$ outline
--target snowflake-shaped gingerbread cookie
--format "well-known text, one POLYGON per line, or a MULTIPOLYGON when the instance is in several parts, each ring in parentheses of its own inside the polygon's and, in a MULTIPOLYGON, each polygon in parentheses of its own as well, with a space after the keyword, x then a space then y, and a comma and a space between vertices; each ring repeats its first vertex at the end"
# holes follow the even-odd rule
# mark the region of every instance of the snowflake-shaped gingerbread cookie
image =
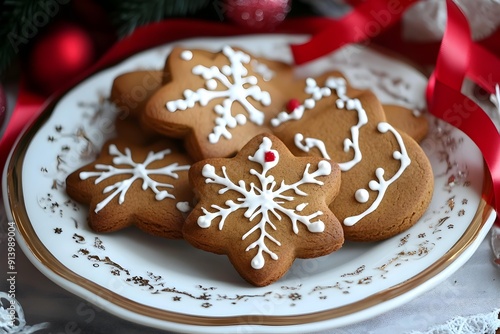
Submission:
POLYGON ((188 173, 192 160, 184 153, 177 151, 177 143, 166 138, 151 144, 139 144, 133 141, 118 139, 111 140, 104 145, 99 157, 93 162, 71 173, 66 180, 66 190, 70 197, 79 202, 89 205, 89 215, 88 222, 91 229, 97 232, 111 232, 119 230, 131 225, 135 225, 146 232, 158 236, 169 238, 182 238, 181 228, 185 218, 189 212, 193 195, 189 184, 188 173))
POLYGON ((141 120, 146 126, 170 137, 184 138, 188 152, 196 160, 204 158, 232 156, 247 142, 254 136, 263 132, 270 132, 268 122, 271 116, 281 109, 286 99, 278 83, 291 77, 291 67, 283 63, 255 57, 244 51, 226 45, 219 53, 213 53, 203 50, 194 50, 174 48, 168 57, 165 68, 170 81, 158 90, 149 101, 141 120))
POLYGON ((294 157, 278 138, 272 135, 264 134, 255 137, 233 158, 217 158, 204 160, 194 164, 190 171, 190 179, 198 198, 198 203, 188 217, 183 229, 184 238, 198 248, 219 254, 226 254, 240 275, 249 282, 258 286, 268 285, 283 276, 291 266, 295 258, 311 258, 328 254, 340 248, 343 243, 343 232, 338 220, 328 207, 337 194, 340 184, 340 171, 338 166, 325 159, 314 157, 294 157))

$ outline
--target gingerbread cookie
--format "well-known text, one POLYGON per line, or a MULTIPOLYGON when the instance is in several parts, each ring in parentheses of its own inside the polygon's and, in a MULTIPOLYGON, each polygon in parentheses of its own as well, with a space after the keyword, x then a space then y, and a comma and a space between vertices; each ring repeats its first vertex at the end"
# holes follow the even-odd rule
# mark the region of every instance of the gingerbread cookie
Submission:
MULTIPOLYGON (((130 116, 122 118, 119 114, 114 122, 115 128, 116 136, 125 140, 130 143, 134 143, 139 145, 143 145, 154 142, 160 140, 165 137, 149 129, 147 129, 139 123, 138 119, 131 115, 130 116)), ((182 141, 169 138, 168 139, 171 143, 178 147, 182 147, 182 141)))
POLYGON ((177 143, 164 139, 151 144, 140 144, 121 138, 108 141, 103 147, 99 156, 94 162, 82 167, 69 175, 66 181, 66 190, 70 197, 79 202, 89 205, 89 214, 88 221, 90 228, 96 232, 113 232, 133 224, 150 234, 167 238, 182 238, 182 225, 191 207, 193 194, 189 185, 188 173, 192 160, 184 153, 180 152, 176 149, 177 143))
POLYGON ((298 102, 293 110, 288 113, 282 112, 273 121, 278 136, 290 149, 295 155, 314 155, 330 159, 338 163, 342 171, 342 182, 340 192, 330 207, 343 224, 346 239, 357 241, 376 241, 386 239, 411 227, 422 215, 430 202, 433 189, 433 176, 431 166, 425 154, 415 141, 403 132, 399 132, 387 122, 382 106, 375 96, 367 91, 356 98, 352 98, 347 95, 347 83, 343 78, 328 77, 320 82, 308 77, 305 91, 298 95, 298 102))
POLYGON ((122 74, 116 77, 113 82, 110 97, 110 101, 112 102, 120 109, 121 113, 120 117, 123 119, 131 116, 137 119, 143 111, 150 97, 168 80, 167 76, 163 70, 139 70, 122 74))
POLYGON ((226 46, 218 54, 205 51, 174 48, 168 58, 165 67, 165 72, 170 73, 171 80, 157 91, 148 103, 141 119, 143 124, 166 136, 184 138, 186 149, 195 160, 214 157, 228 157, 233 155, 255 135, 270 131, 267 121, 280 110, 287 99, 280 83, 292 76, 291 67, 285 64, 251 56, 249 53, 226 46))
POLYGON ((337 194, 340 186, 340 171, 337 165, 325 159, 314 157, 294 157, 279 139, 272 135, 263 134, 255 137, 233 158, 216 158, 204 160, 194 164, 189 172, 190 180, 198 199, 198 203, 188 217, 183 229, 184 238, 195 247, 218 254, 226 254, 240 275, 251 284, 258 286, 265 286, 277 280, 285 274, 292 264, 295 258, 312 258, 328 254, 340 248, 343 243, 342 229, 338 220, 328 207, 337 194))
POLYGON ((140 116, 143 111, 148 100, 162 85, 167 75, 161 70, 157 71, 153 70, 139 70, 122 74, 115 78, 113 82, 110 97, 110 101, 115 104, 118 109, 118 114, 115 122, 115 126, 118 137, 127 138, 128 141, 133 141, 138 144, 144 144, 158 138, 158 134, 142 125, 139 121, 140 116))

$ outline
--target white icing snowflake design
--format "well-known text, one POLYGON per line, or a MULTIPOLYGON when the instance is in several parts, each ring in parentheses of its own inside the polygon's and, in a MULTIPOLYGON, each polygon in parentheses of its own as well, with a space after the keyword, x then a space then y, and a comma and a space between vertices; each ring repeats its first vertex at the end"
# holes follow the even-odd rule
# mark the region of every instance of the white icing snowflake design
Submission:
MULTIPOLYGON (((248 119, 255 124, 260 125, 264 123, 264 113, 251 104, 247 98, 250 97, 264 106, 271 105, 271 96, 267 91, 263 91, 258 85, 258 80, 256 76, 248 75, 248 69, 243 65, 251 62, 251 57, 247 54, 241 51, 235 51, 231 47, 227 46, 223 48, 222 52, 228 59, 231 65, 225 65, 220 68, 215 66, 209 67, 198 65, 194 66, 192 70, 193 74, 201 76, 206 80, 205 85, 206 88, 200 88, 195 91, 186 88, 183 93, 185 98, 167 102, 166 105, 167 110, 171 112, 193 108, 196 103, 205 106, 214 99, 223 98, 222 102, 214 107, 214 111, 218 116, 215 120, 215 125, 212 133, 209 134, 209 142, 215 144, 223 137, 230 140, 233 137, 228 129, 234 128, 239 125, 244 125, 247 121, 247 116, 243 114, 233 115, 231 110, 234 102, 241 104, 248 113, 248 119)), ((190 61, 193 57, 185 57, 183 52, 180 57, 186 61, 190 61)))
POLYGON ((268 175, 269 171, 279 163, 279 155, 277 151, 272 149, 272 141, 267 137, 263 137, 262 142, 253 156, 249 156, 248 159, 261 165, 262 172, 250 168, 249 173, 256 176, 260 182, 260 186, 253 183, 247 184, 240 179, 237 184, 230 180, 227 175, 225 166, 221 167, 223 176, 217 175, 214 166, 207 164, 203 167, 202 174, 206 179, 206 183, 215 183, 224 186, 219 191, 220 195, 232 189, 242 195, 236 201, 230 200, 225 203, 225 208, 214 204, 210 207, 216 211, 211 212, 202 207, 204 215, 200 216, 197 222, 200 227, 207 228, 211 225, 213 220, 220 218, 219 230, 223 229, 225 222, 229 215, 239 209, 246 210, 244 216, 251 221, 260 216, 259 220, 242 236, 242 241, 254 233, 260 233, 259 238, 247 247, 246 252, 257 247, 257 253, 250 263, 254 269, 261 269, 265 264, 263 253, 267 253, 273 260, 278 260, 278 255, 269 249, 265 242, 269 241, 281 247, 280 241, 273 237, 271 233, 279 227, 272 223, 273 218, 282 220, 280 213, 286 215, 290 219, 294 233, 299 234, 298 223, 304 224, 309 231, 315 233, 323 232, 325 227, 323 221, 315 219, 323 214, 320 210, 308 215, 299 214, 309 203, 303 202, 297 205, 295 209, 284 208, 282 204, 293 201, 296 197, 283 194, 291 189, 296 195, 306 197, 307 193, 299 189, 303 184, 324 184, 316 178, 331 174, 331 164, 326 161, 321 161, 318 165, 318 169, 314 172, 309 172, 310 164, 306 165, 303 174, 302 179, 292 184, 288 185, 283 181, 278 185, 273 175, 268 175))
POLYGON ((110 165, 100 164, 96 164, 95 167, 98 171, 81 172, 79 175, 80 179, 85 180, 92 177, 96 177, 95 185, 110 177, 118 175, 131 175, 131 177, 115 183, 104 188, 103 193, 108 193, 112 191, 112 193, 102 201, 96 205, 95 212, 97 213, 109 203, 114 197, 119 196, 119 204, 123 204, 125 200, 125 196, 128 190, 136 180, 142 179, 142 190, 151 189, 155 194, 156 200, 162 200, 166 198, 175 198, 175 196, 166 190, 159 190, 158 187, 173 188, 171 184, 158 182, 152 179, 149 175, 165 175, 176 179, 179 177, 177 171, 187 171, 191 167, 188 165, 181 165, 174 163, 164 167, 155 169, 148 169, 148 165, 155 161, 161 160, 167 155, 171 153, 171 149, 167 149, 157 152, 149 152, 144 162, 138 163, 133 160, 131 150, 125 147, 125 153, 120 152, 114 143, 109 146, 109 153, 114 156, 113 160, 113 164, 118 165, 127 165, 131 168, 118 168, 110 165))

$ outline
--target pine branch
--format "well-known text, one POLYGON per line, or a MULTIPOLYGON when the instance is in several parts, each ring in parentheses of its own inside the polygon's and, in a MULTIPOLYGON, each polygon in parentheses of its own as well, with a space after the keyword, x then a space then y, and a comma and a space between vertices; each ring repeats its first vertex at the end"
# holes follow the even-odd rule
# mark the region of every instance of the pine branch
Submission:
POLYGON ((181 17, 194 13, 207 6, 211 0, 146 0, 142 1, 126 0, 122 1, 118 0, 108 0, 108 6, 110 10, 113 22, 117 26, 118 34, 123 37, 133 32, 138 27, 150 23, 157 22, 165 18, 174 17, 181 17))

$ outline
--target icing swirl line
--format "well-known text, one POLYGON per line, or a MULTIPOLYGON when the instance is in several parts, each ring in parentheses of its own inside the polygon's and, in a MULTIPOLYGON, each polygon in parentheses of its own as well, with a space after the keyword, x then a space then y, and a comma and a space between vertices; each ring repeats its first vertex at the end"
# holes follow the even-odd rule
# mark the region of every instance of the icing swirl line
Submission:
POLYGON ((393 183, 400 177, 411 162, 402 138, 400 134, 389 123, 381 122, 377 125, 377 130, 381 133, 391 132, 396 139, 400 148, 400 151, 393 151, 393 158, 400 161, 400 167, 396 173, 391 178, 387 180, 384 177, 385 169, 378 167, 375 172, 378 181, 374 180, 371 180, 368 185, 371 190, 378 192, 377 197, 367 210, 357 215, 345 218, 343 222, 345 226, 352 226, 369 214, 375 211, 379 206, 389 186, 393 183))
MULTIPOLYGON (((302 118, 306 110, 313 109, 318 101, 325 97, 331 96, 333 89, 338 97, 335 103, 338 109, 353 110, 357 112, 358 122, 350 128, 351 138, 346 138, 343 143, 345 153, 352 149, 354 153, 353 159, 346 162, 339 163, 341 170, 345 171, 349 170, 362 160, 362 154, 359 145, 359 141, 360 129, 368 123, 368 116, 362 105, 360 100, 356 98, 352 99, 346 95, 347 91, 346 81, 342 78, 336 77, 328 77, 325 83, 326 87, 319 87, 314 79, 310 78, 306 79, 306 83, 305 92, 312 96, 306 99, 304 103, 295 108, 292 112, 280 112, 277 117, 271 120, 271 124, 276 127, 291 120, 298 120, 302 118)), ((304 138, 302 134, 297 134, 294 139, 296 146, 307 153, 313 147, 317 147, 324 158, 330 159, 325 147, 319 140, 312 138, 304 138)))

